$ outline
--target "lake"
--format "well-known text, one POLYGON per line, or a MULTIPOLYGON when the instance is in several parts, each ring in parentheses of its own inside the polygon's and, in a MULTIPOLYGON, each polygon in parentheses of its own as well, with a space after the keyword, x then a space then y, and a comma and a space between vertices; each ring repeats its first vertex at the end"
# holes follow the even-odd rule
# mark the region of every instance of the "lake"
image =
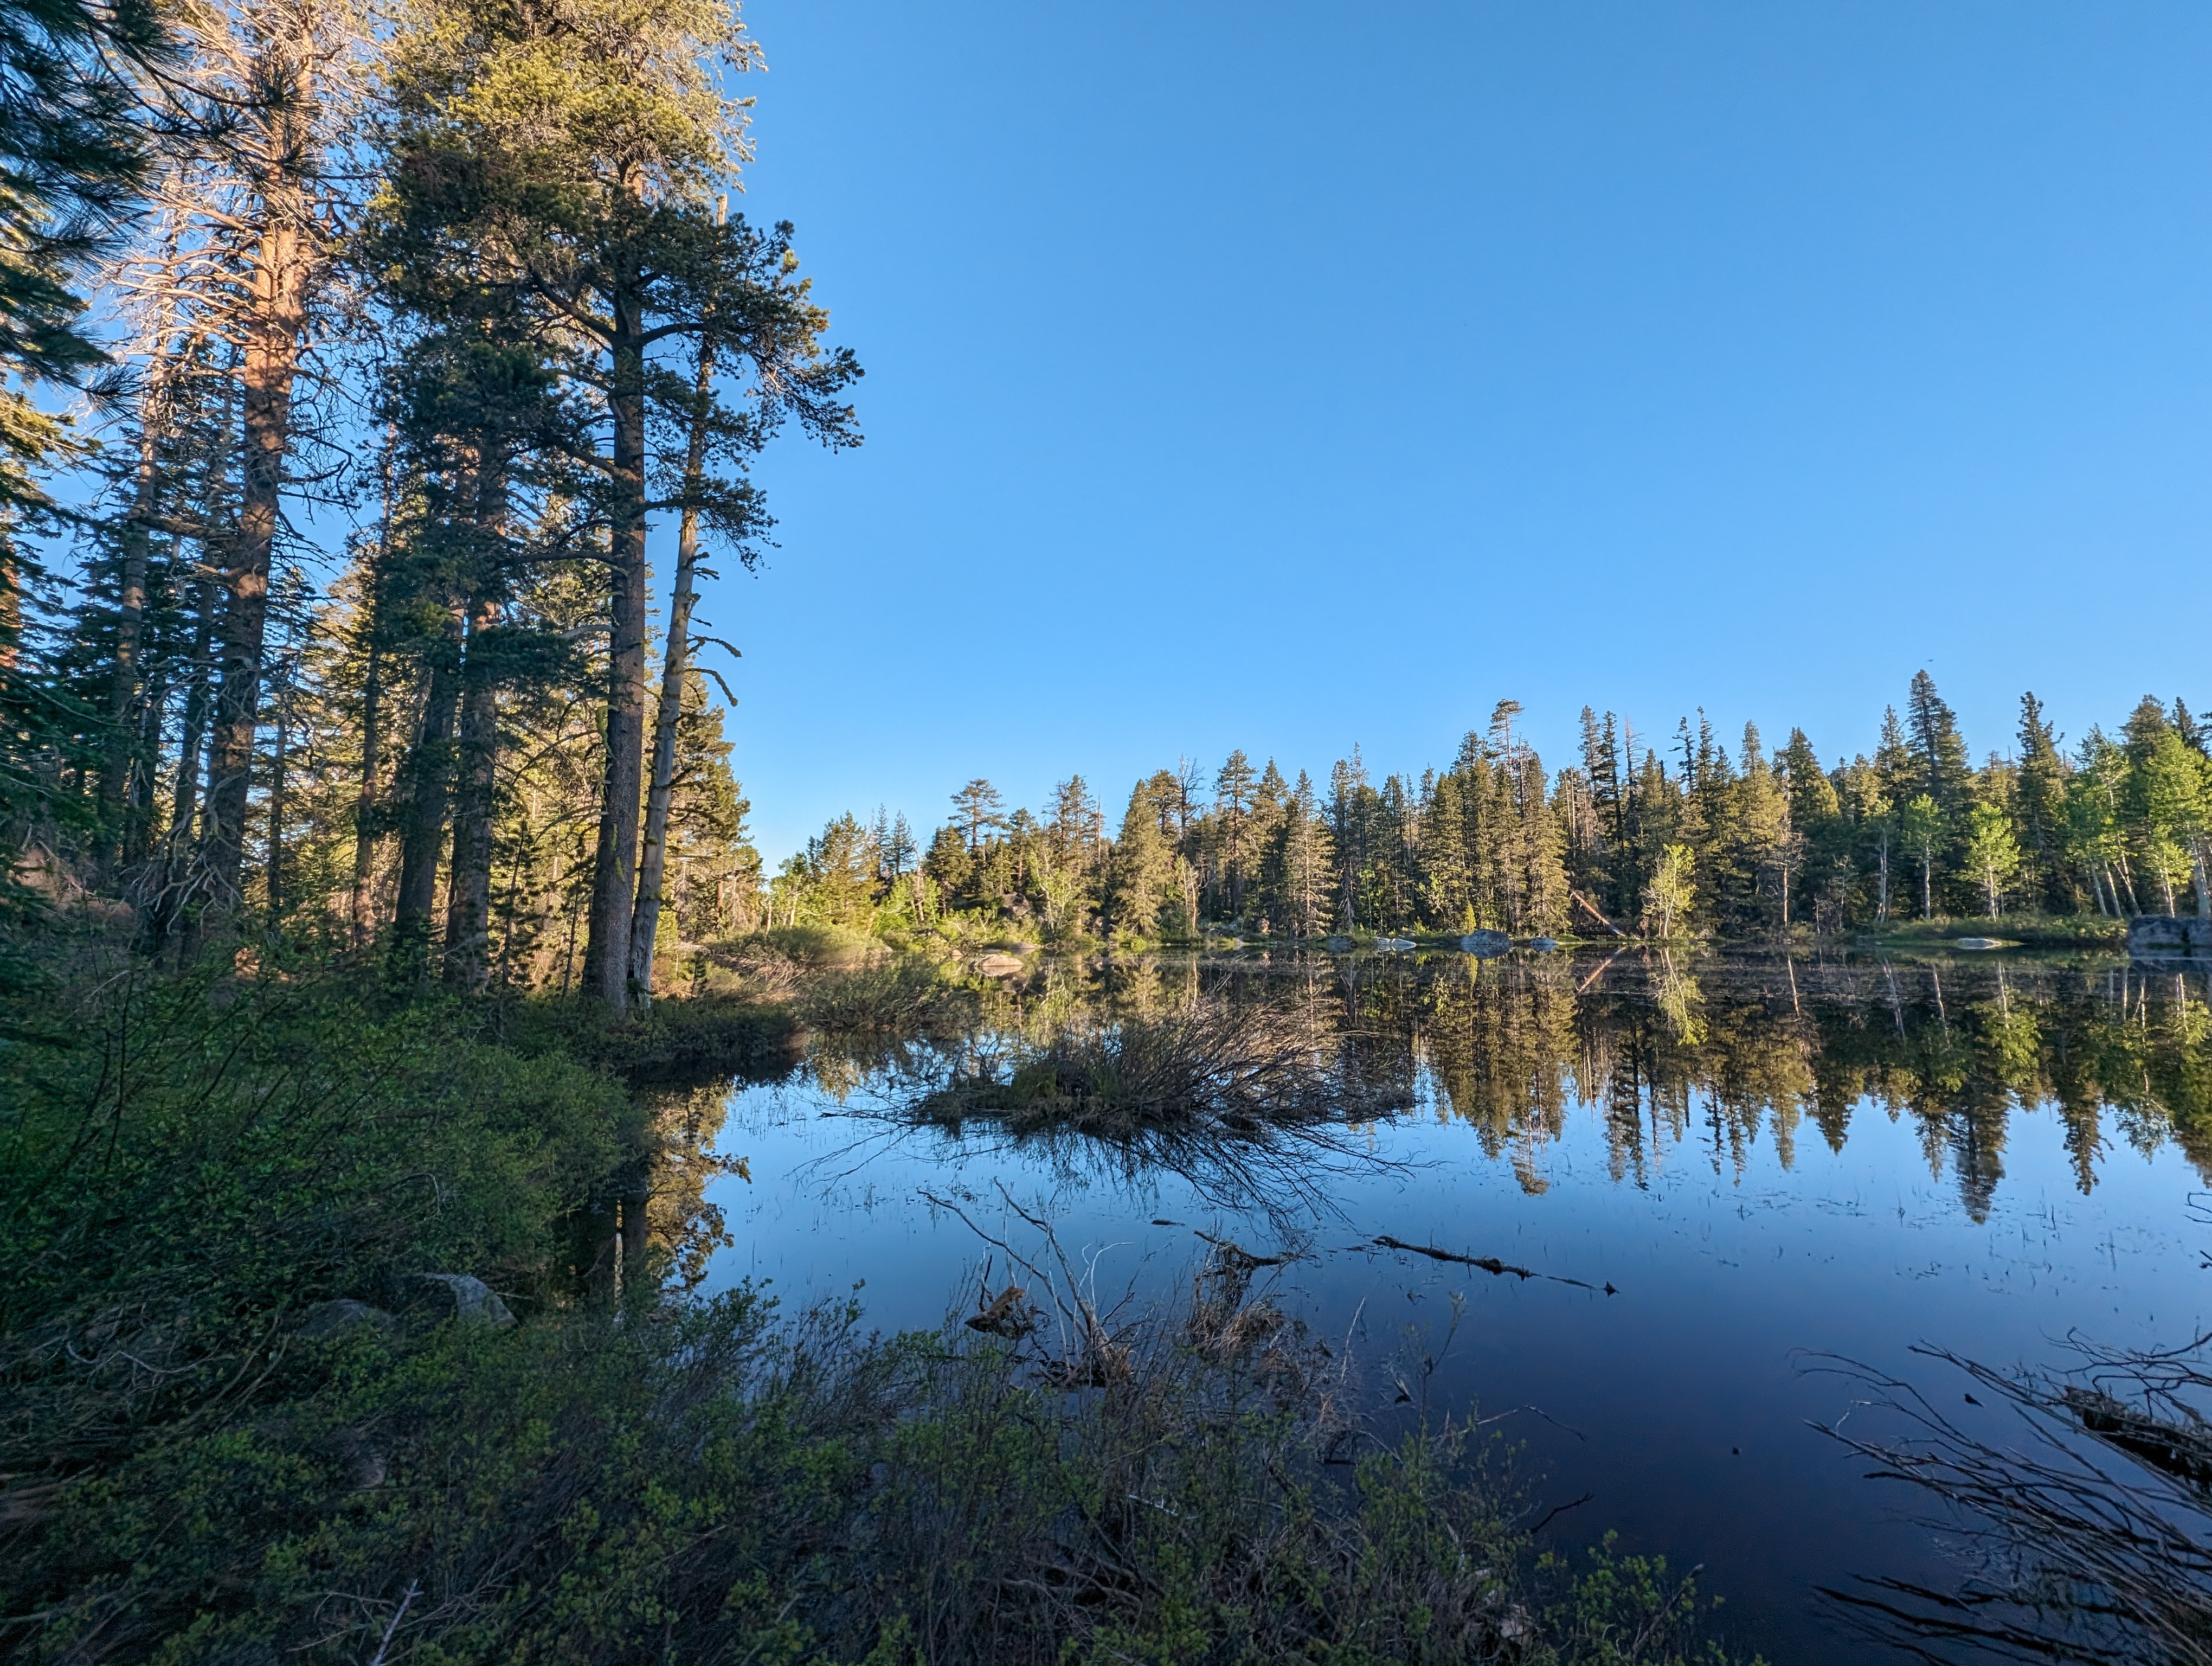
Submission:
POLYGON ((1517 1465, 1547 1543, 1570 1549, 1616 1529, 1625 1547, 1702 1566, 1732 1644, 1781 1663, 1893 1659, 1816 1592, 1884 1575, 1948 1586, 1954 1553, 1911 1496, 1813 1426, 1844 1419, 1864 1389, 1825 1366, 1838 1355, 1922 1385, 1933 1403, 1976 1417, 1956 1369, 1912 1353, 1927 1343, 1992 1365, 2067 1365, 2069 1334, 2118 1346, 2175 1345, 2207 1329, 2210 1233, 2194 1206, 2212 1155, 2212 989, 2204 973, 2002 953, 1906 960, 1862 953, 1745 957, 1516 952, 1488 961, 1455 953, 1031 960, 1019 976, 987 986, 975 1022, 921 1040, 815 1041, 784 1079, 717 1090, 720 1149, 750 1168, 709 1187, 730 1237, 705 1266, 704 1288, 768 1280, 789 1306, 857 1291, 872 1324, 890 1331, 975 1311, 988 1256, 1001 1285, 1006 1260, 986 1238, 1042 1255, 1036 1217, 1105 1302, 1185 1289, 1212 1236, 1286 1262, 1261 1274, 1317 1334, 1346 1341, 1382 1427, 1423 1413, 1491 1417, 1526 1450, 1517 1465), (1024 1035, 1207 1002, 1287 1002, 1329 1015, 1348 1063, 1399 1108, 1227 1162, 1064 1137, 1015 1139, 996 1125, 917 1126, 902 1107, 1024 1035), (1498 1262, 1496 1273, 1419 1250, 1498 1262))

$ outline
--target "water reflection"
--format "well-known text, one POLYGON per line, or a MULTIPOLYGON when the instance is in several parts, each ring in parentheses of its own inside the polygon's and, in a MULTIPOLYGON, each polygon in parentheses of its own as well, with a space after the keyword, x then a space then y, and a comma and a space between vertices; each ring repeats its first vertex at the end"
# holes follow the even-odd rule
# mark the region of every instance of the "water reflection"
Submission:
POLYGON ((1914 1127, 1932 1176, 1950 1172, 1969 1217, 1984 1220, 2004 1171, 2008 1123, 2016 1112, 2050 1105, 2059 1114, 2075 1185, 2086 1195, 2113 1139, 2145 1152, 2175 1140, 2201 1171, 2212 1165, 2212 1016, 2204 974, 2015 962, 1906 963, 1877 958, 1690 958, 1665 952, 1611 956, 1165 958, 1044 961, 1022 979, 986 988, 980 1030, 955 1038, 815 1037, 805 1068, 837 1098, 887 1078, 937 1083, 951 1050, 1041 1041, 1080 1023, 1152 1017, 1206 1002, 1289 1004, 1329 1015, 1346 1065, 1391 1104, 1423 1102, 1474 1130, 1486 1154, 1510 1162, 1525 1190, 1545 1190, 1544 1158, 1577 1104, 1603 1108, 1613 1177, 1645 1185, 1655 1164, 1692 1146, 1738 1173, 1764 1140, 1788 1168, 1807 1129, 1840 1152, 1855 1116, 1877 1113, 1914 1127))
POLYGON ((1920 1340, 1987 1359, 2043 1361, 2069 1332, 2142 1347, 2205 1328, 2189 1193, 2203 1182, 2212 1088, 2205 977, 2020 958, 1936 961, 1625 954, 1040 960, 1011 981, 977 984, 971 1014, 932 1035, 811 1037, 796 1074, 730 1096, 723 1146, 752 1157, 757 1183, 706 1184, 698 1199, 728 1209, 732 1238, 706 1281, 767 1277, 791 1299, 860 1294, 871 1322, 892 1329, 976 1312, 984 1241, 951 1204, 1010 1243, 1023 1240, 1022 1209, 1049 1221, 1088 1274, 1152 1295, 1185 1288, 1213 1238, 1287 1256, 1276 1299, 1384 1382, 1393 1337, 1457 1335, 1431 1387, 1455 1408, 1536 1407, 1524 1431, 1547 1507, 1591 1498, 1547 1530, 1570 1545, 1585 1521, 1688 1563, 1710 1560, 1747 1645, 1821 1666, 1869 1658, 1807 1595, 1865 1573, 1945 1589, 1951 1565, 1808 1426, 1844 1415, 1848 1390, 1802 1371, 1805 1350, 1836 1352, 1909 1378, 1920 1340), (1068 1128, 1018 1134, 972 1118, 959 1131, 892 1116, 994 1057, 1017 1061, 1066 1034, 1187 1013, 1268 1006, 1306 1013, 1349 1079, 1388 1088, 1389 1110, 1340 1127, 1343 1163, 1286 1156, 1300 1189, 1252 1179, 1238 1202, 1134 1144, 1068 1128))

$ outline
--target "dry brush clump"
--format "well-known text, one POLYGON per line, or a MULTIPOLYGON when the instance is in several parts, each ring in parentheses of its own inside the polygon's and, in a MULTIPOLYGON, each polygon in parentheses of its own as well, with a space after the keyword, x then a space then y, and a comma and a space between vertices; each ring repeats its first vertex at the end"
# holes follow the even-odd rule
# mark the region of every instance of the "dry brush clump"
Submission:
POLYGON ((1376 1073, 1351 1034, 1320 1009, 1277 1001, 1247 1006, 1212 995, 1165 1012, 1065 1025, 1036 1041, 998 1032, 973 1038, 947 1073, 894 1105, 891 1116, 908 1124, 1045 1151, 1068 1172, 1104 1170, 1134 1185, 1164 1173, 1178 1176, 1211 1204, 1233 1208, 1259 1207, 1280 1223, 1298 1213, 1334 1211, 1327 1178, 1346 1165, 1369 1168, 1384 1161, 1349 1135, 1349 1126, 1394 1114, 1412 1103, 1403 1082, 1376 1073))
POLYGON ((1403 1094, 1368 1079, 1340 1029, 1314 1009, 1277 1001, 1248 1005, 1204 998, 1169 1012, 1066 1026, 1039 1043, 1018 1043, 1004 1056, 980 1056, 927 1096, 918 1109, 930 1118, 956 1124, 971 1119, 993 1122, 1013 1134, 1069 1133, 1125 1139, 1148 1132, 1254 1141, 1276 1131, 1372 1118, 1404 1108, 1403 1094))
POLYGON ((933 964, 920 956, 902 956, 848 970, 825 972, 799 982, 795 994, 795 1014, 808 1028, 844 1034, 899 1035, 950 1023, 972 1021, 977 1006, 972 991, 947 981, 933 964))

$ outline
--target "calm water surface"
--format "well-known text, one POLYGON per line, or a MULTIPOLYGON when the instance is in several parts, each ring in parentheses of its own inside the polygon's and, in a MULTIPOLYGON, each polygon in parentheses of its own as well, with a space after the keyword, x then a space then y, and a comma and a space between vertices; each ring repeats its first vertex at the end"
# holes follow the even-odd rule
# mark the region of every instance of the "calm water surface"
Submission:
POLYGON ((1093 1011, 1141 1012, 1214 998, 1322 1002, 1377 1069, 1401 1079, 1410 1108, 1255 1185, 1136 1168, 1076 1143, 1023 1147, 975 1129, 961 1138, 884 1118, 975 1034, 870 1056, 823 1044, 783 1082, 733 1089, 720 1143, 751 1172, 714 1187, 734 1242, 712 1262, 708 1286, 770 1280, 789 1304, 859 1290, 872 1325, 895 1330, 970 1310, 987 1248, 968 1220, 1035 1248, 1005 1196, 1045 1217, 1106 1297, 1180 1289, 1204 1250, 1197 1230, 1300 1257, 1276 1274, 1275 1297, 1327 1335, 1350 1337, 1376 1401, 1508 1417, 1550 1542, 1571 1547, 1618 1529, 1626 1547, 1705 1566, 1732 1640, 1781 1663, 1891 1658, 1839 1622, 1814 1590, 1881 1573, 1949 1583, 1942 1542, 1909 1517, 1916 1505, 1809 1425, 1844 1416, 1856 1390, 1816 1356, 1840 1354, 1923 1383, 1936 1403, 1971 1418, 1955 1372, 1910 1350, 1927 1342, 1991 1363, 2064 1365, 2069 1332, 2112 1344, 2175 1344, 2209 1328, 2212 1233, 2194 1209, 2212 1143, 2206 978, 2109 964, 2039 964, 2021 955, 1907 964, 1856 958, 1686 961, 1521 955, 1484 964, 1462 957, 1044 965, 987 995, 985 1040, 1093 1011), (1523 1280, 1376 1247, 1377 1236, 1502 1261, 1556 1277, 1523 1280))

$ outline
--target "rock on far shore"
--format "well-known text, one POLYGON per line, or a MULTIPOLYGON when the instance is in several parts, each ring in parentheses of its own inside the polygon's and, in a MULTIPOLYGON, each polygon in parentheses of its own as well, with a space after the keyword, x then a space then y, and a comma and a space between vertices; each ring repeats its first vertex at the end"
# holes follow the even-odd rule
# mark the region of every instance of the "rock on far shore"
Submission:
POLYGON ((2131 954, 2212 956, 2212 919, 2196 915, 2142 915, 2130 921, 2127 945, 2131 954))

